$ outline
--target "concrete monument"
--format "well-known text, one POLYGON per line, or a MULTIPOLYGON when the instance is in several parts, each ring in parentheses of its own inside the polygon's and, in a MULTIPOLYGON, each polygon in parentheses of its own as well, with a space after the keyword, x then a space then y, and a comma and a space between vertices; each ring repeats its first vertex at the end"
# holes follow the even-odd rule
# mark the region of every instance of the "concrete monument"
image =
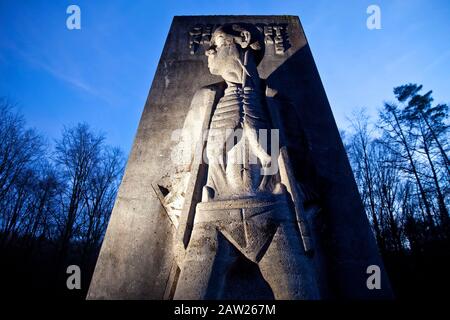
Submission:
POLYGON ((362 207, 343 146, 298 18, 290 16, 195 16, 174 18, 142 118, 88 294, 89 299, 277 299, 388 298, 392 292, 362 207), (381 289, 373 291, 367 287, 367 268, 371 265, 381 266, 381 289))

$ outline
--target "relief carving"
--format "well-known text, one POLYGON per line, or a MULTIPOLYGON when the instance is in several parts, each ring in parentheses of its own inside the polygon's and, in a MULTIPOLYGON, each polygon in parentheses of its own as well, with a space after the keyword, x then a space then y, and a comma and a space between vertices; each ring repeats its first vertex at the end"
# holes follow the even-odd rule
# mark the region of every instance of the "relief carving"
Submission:
POLYGON ((275 299, 319 299, 319 293, 311 257, 313 247, 306 214, 314 214, 304 205, 310 200, 296 180, 288 155, 276 97, 277 92, 266 86, 265 81, 259 77, 257 66, 264 57, 266 44, 273 45, 276 54, 284 54, 283 27, 274 25, 258 26, 242 23, 217 26, 194 26, 190 32, 191 54, 201 45, 208 45, 205 51, 210 72, 223 78, 222 82, 199 89, 193 99, 174 153, 178 166, 177 172, 163 177, 153 188, 177 231, 175 242, 176 259, 166 291, 166 298, 183 299, 216 299, 231 295, 224 286, 238 260, 243 259, 256 266, 275 299))
MULTIPOLYGON (((273 47, 275 55, 283 55, 288 48, 290 47, 288 38, 287 25, 285 24, 257 24, 253 25, 264 35, 264 43, 267 48, 273 47)), ((198 24, 189 29, 189 47, 191 55, 204 53, 199 51, 200 47, 208 48, 214 30, 222 26, 218 24, 214 25, 208 24, 204 25, 198 24)))

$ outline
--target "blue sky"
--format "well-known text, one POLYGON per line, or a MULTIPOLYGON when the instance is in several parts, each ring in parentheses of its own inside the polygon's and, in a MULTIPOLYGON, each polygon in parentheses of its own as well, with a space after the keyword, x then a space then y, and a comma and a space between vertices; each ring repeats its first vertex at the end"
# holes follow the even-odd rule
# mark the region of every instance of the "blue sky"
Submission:
POLYGON ((436 102, 450 103, 450 0, 407 0, 371 1, 359 0, 326 1, 314 0, 269 1, 219 0, 212 1, 86 0, 36 0, 30 1, 0 0, 0 96, 6 96, 17 102, 28 123, 51 139, 58 138, 64 125, 71 125, 84 121, 106 134, 108 143, 120 146, 127 154, 130 149, 173 15, 238 14, 287 14, 300 16, 338 125, 345 129, 348 125, 346 118, 355 108, 366 107, 373 116, 384 100, 392 99, 392 87, 410 82, 423 84, 425 88, 433 90, 436 102), (71 3, 81 7, 81 30, 67 30, 66 25, 66 9, 71 3), (375 4, 381 8, 382 30, 368 30, 366 26, 367 6, 375 4))

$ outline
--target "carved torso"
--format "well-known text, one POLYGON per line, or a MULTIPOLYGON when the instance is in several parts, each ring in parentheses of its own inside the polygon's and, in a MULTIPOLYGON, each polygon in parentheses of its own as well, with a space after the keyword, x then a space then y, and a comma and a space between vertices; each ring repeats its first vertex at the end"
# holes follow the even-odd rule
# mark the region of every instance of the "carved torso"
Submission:
POLYGON ((206 153, 209 161, 208 178, 207 186, 211 197, 216 200, 254 196, 261 191, 261 175, 260 170, 269 155, 259 144, 258 138, 259 134, 258 130, 269 128, 263 102, 264 97, 259 90, 247 87, 243 90, 240 85, 228 84, 223 96, 218 102, 211 118, 210 131, 208 135, 206 153))
POLYGON ((247 88, 244 90, 252 90, 251 94, 244 95, 244 92, 241 86, 233 85, 229 85, 225 90, 224 95, 220 100, 215 109, 211 122, 211 129, 217 129, 222 128, 231 129, 242 128, 244 122, 248 123, 250 129, 268 129, 267 121, 267 117, 264 111, 264 106, 262 102, 260 91, 254 91, 253 89, 247 88))
POLYGON ((243 118, 243 100, 242 89, 236 86, 226 88, 224 95, 220 100, 217 105, 211 120, 211 129, 234 129, 242 127, 241 123, 243 118))

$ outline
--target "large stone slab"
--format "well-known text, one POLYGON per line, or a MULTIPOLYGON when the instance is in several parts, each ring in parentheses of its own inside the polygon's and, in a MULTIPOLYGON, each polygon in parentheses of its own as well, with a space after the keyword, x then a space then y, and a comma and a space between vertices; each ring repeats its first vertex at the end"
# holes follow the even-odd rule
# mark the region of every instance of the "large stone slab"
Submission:
POLYGON ((389 282, 378 253, 375 241, 361 203, 351 169, 305 35, 297 16, 183 16, 174 17, 143 113, 94 273, 88 295, 88 299, 164 299, 168 283, 172 282, 174 257, 173 240, 176 230, 151 185, 163 177, 172 175, 176 166, 169 160, 173 145, 171 137, 173 131, 182 127, 195 92, 206 85, 219 82, 220 78, 209 73, 203 47, 215 26, 233 22, 242 22, 256 24, 266 35, 266 50, 264 58, 258 68, 260 76, 266 79, 268 85, 279 92, 283 99, 282 121, 288 134, 288 146, 297 180, 311 187, 320 199, 320 210, 310 221, 315 241, 315 264, 319 277, 322 297, 346 299, 391 298, 389 282), (381 266, 381 290, 369 290, 366 285, 367 275, 366 270, 369 265, 381 266))

